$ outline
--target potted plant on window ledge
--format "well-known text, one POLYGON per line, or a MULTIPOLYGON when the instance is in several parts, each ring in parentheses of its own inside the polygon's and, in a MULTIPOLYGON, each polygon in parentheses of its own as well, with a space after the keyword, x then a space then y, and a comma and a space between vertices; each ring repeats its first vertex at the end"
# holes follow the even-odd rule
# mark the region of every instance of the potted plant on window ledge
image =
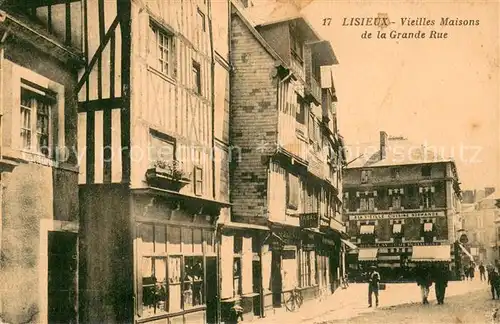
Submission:
POLYGON ((147 170, 146 174, 146 178, 149 183, 169 190, 178 191, 186 185, 190 183, 189 175, 187 175, 183 167, 182 162, 175 160, 168 161, 162 160, 158 160, 154 162, 152 167, 147 170))

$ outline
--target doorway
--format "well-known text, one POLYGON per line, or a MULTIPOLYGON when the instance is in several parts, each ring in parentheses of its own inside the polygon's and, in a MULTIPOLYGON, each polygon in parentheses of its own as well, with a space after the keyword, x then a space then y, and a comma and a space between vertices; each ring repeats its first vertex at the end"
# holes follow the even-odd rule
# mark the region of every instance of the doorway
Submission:
POLYGON ((65 232, 48 232, 48 323, 67 323, 71 324, 77 322, 77 240, 77 233, 65 232))
POLYGON ((273 307, 277 308, 281 307, 282 303, 282 284, 281 261, 281 255, 280 251, 272 251, 271 274, 271 283, 273 299, 273 307))
POLYGON ((206 257, 206 300, 207 310, 206 308, 207 317, 206 319, 208 324, 212 324, 217 323, 218 297, 218 288, 217 281, 218 283, 217 274, 217 257, 206 257))

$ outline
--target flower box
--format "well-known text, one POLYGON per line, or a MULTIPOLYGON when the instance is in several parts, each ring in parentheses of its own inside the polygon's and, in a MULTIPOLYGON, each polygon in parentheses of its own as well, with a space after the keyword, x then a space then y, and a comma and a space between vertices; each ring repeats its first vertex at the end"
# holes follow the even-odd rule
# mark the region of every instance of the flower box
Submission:
POLYGON ((146 178, 149 183, 159 187, 164 188, 169 190, 178 191, 186 185, 190 183, 190 179, 186 176, 183 170, 180 162, 176 161, 162 162, 164 161, 157 161, 153 167, 147 170, 146 174, 146 178))

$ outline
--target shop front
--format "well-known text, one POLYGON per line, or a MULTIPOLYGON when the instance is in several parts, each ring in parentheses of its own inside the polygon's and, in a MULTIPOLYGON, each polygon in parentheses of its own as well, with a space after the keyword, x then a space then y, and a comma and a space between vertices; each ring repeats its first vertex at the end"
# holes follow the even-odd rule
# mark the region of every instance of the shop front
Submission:
POLYGON ((219 226, 220 239, 221 245, 220 244, 221 306, 221 322, 234 321, 237 308, 242 314, 244 321, 250 321, 257 317, 263 316, 263 290, 265 283, 270 281, 263 276, 264 269, 269 266, 268 262, 263 262, 262 249, 262 243, 270 231, 266 226, 252 224, 236 223, 224 223, 219 226))
MULTIPOLYGON (((301 232, 299 227, 289 226, 283 226, 271 222, 270 227, 271 232, 266 241, 263 242, 263 253, 266 253, 270 259, 270 267, 269 271, 270 277, 269 292, 264 295, 264 307, 269 311, 271 304, 273 309, 279 309, 283 307, 287 299, 290 295, 293 289, 300 288, 299 258, 301 241, 301 232)), ((268 275, 263 272, 263 276, 268 275)))
POLYGON ((134 252, 137 305, 136 322, 141 323, 161 321, 167 323, 214 323, 218 321, 218 293, 219 286, 216 229, 215 225, 221 205, 217 202, 195 198, 167 195, 157 192, 137 193, 133 197, 133 204, 136 243, 134 252))

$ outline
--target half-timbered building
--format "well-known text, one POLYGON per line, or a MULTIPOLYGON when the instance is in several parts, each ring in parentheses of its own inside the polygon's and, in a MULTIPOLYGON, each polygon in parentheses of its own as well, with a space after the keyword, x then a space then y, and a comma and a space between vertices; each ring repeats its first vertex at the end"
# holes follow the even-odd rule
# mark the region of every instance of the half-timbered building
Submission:
POLYGON ((337 287, 341 265, 341 234, 344 230, 341 218, 341 169, 344 160, 342 139, 337 132, 335 104, 337 100, 330 67, 338 63, 330 43, 321 39, 292 3, 269 3, 265 6, 234 1, 231 10, 231 65, 233 69, 231 80, 230 131, 231 148, 238 148, 230 163, 231 199, 231 221, 223 225, 221 241, 221 314, 224 320, 236 303, 243 309, 244 317, 267 316, 284 308, 292 290, 298 288, 306 300, 315 298, 324 293, 332 292, 337 287))
POLYGON ((47 6, 47 1, 2 1, 0 15, 0 228, 1 271, 0 276, 0 314, 2 322, 15 323, 76 323, 78 315, 78 300, 77 255, 79 224, 78 219, 78 177, 76 143, 77 110, 78 106, 76 92, 78 71, 84 66, 82 40, 72 35, 65 16, 71 12, 76 17, 81 14, 80 2, 68 2, 47 6))
POLYGON ((84 35, 87 57, 87 67, 80 77, 79 144, 83 155, 80 176, 82 239, 81 247, 82 277, 81 306, 84 310, 83 322, 157 322, 171 323, 216 322, 218 281, 217 272, 216 224, 221 208, 228 206, 227 188, 222 177, 224 156, 227 152, 227 132, 222 124, 216 124, 215 113, 224 115, 226 93, 214 91, 214 74, 227 79, 227 46, 221 45, 214 54, 211 2, 201 0, 179 1, 122 1, 86 0, 85 7, 84 35))

